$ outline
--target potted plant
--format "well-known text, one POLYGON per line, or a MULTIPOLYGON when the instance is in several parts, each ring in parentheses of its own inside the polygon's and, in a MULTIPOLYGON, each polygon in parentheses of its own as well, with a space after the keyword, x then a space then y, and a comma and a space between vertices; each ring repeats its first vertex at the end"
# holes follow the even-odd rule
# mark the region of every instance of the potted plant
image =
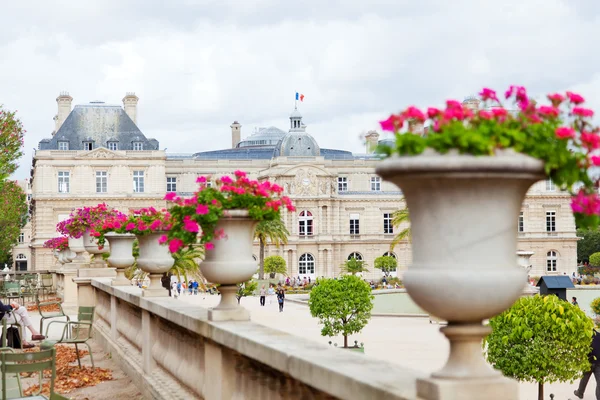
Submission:
POLYGON ((70 263, 74 259, 70 255, 68 238, 65 236, 60 236, 47 240, 43 245, 44 248, 48 248, 53 250, 54 257, 56 257, 60 264, 70 263))
POLYGON ((249 313, 236 302, 237 284, 248 281, 257 270, 257 264, 251 255, 255 225, 260 221, 280 219, 280 208, 285 207, 291 211, 295 210, 289 198, 281 195, 283 188, 268 181, 250 180, 244 171, 234 171, 235 178, 224 176, 215 180, 215 186, 207 187, 207 177, 202 176, 198 178, 199 188, 191 198, 181 199, 174 193, 168 193, 165 198, 174 205, 170 209, 174 224, 162 240, 168 243, 170 251, 174 253, 184 248, 200 244, 204 245, 206 250, 204 261, 200 265, 201 273, 210 282, 220 284, 221 300, 218 306, 208 312, 211 320, 249 320, 249 313))
POLYGON ((413 255, 413 265, 404 273, 403 280, 407 291, 418 305, 433 315, 449 322, 441 331, 450 339, 450 353, 448 364, 433 377, 455 379, 479 377, 486 378, 500 375, 486 364, 481 353, 481 341, 491 330, 481 322, 505 310, 521 295, 526 279, 526 271, 516 265, 515 254, 517 247, 517 221, 524 196, 531 185, 546 178, 551 180, 559 187, 572 193, 572 207, 578 226, 596 227, 600 219, 600 201, 594 182, 587 173, 589 168, 600 164, 600 157, 592 155, 600 146, 599 129, 591 124, 592 111, 582 107, 583 97, 574 93, 548 95, 549 105, 540 105, 528 98, 525 88, 511 85, 504 98, 515 101, 515 110, 505 109, 494 91, 485 88, 480 94, 484 108, 472 110, 456 101, 446 101, 446 109, 428 108, 426 113, 412 106, 380 123, 383 129, 395 132, 394 146, 380 146, 380 153, 389 157, 378 165, 376 173, 401 188, 410 211, 413 255), (414 123, 403 129, 407 121, 418 121, 431 127, 425 136, 413 131, 414 123))
POLYGON ((132 283, 125 275, 125 270, 133 265, 136 260, 133 254, 133 244, 137 237, 133 233, 123 232, 129 218, 124 214, 118 214, 103 221, 102 225, 96 225, 91 235, 97 238, 98 245, 103 247, 107 239, 110 245, 110 255, 106 260, 109 266, 116 269, 117 275, 112 281, 112 286, 128 286, 132 283))
POLYGON ((126 279, 124 272, 127 267, 133 265, 134 259, 132 253, 134 240, 136 236, 139 244, 139 255, 137 259, 137 266, 143 271, 149 273, 150 285, 142 291, 142 295, 146 297, 168 296, 168 292, 162 285, 161 280, 163 273, 169 271, 174 264, 174 260, 168 248, 163 245, 166 240, 165 234, 172 227, 171 214, 165 209, 160 210, 151 207, 135 210, 128 216, 116 216, 106 221, 102 226, 98 226, 94 234, 98 239, 98 243, 103 243, 106 238, 110 242, 119 241, 121 250, 112 262, 119 265, 119 269, 124 274, 117 277, 117 284, 124 284, 126 279))

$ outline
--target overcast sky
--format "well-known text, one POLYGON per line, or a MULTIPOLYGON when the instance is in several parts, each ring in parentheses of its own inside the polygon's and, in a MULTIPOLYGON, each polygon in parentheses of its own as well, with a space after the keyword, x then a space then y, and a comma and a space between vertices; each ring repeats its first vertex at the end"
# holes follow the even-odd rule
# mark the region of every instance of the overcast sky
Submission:
POLYGON ((242 138, 251 134, 255 127, 274 125, 287 131, 296 90, 306 95, 299 107, 309 131, 323 147, 365 152, 359 135, 378 126, 377 121, 408 105, 438 105, 448 98, 460 100, 486 86, 504 91, 509 84, 523 84, 536 96, 552 91, 576 90, 600 113, 600 56, 596 48, 600 34, 600 1, 596 0, 410 0, 143 0, 33 1, 21 0, 2 3, 0 15, 0 104, 17 112, 28 131, 25 142, 26 151, 16 178, 28 177, 32 152, 42 138, 51 136, 57 96, 62 90, 70 92, 74 105, 96 100, 120 104, 125 92, 133 91, 139 96, 138 125, 148 138, 156 138, 168 152, 194 152, 229 147, 231 140, 229 124, 238 119, 242 125, 242 138))

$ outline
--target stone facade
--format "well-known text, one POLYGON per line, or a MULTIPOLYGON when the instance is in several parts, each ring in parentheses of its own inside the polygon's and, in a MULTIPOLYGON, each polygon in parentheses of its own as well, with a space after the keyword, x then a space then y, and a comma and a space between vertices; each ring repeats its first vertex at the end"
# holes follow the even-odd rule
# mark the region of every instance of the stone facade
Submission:
MULTIPOLYGON (((56 236, 55 225, 67 216, 73 208, 105 202, 123 212, 147 206, 165 207, 164 194, 173 190, 181 196, 190 195, 197 188, 196 177, 207 174, 213 179, 239 169, 247 171, 251 178, 275 182, 284 188, 284 193, 292 198, 297 208, 295 213, 283 212, 283 218, 291 235, 288 244, 279 248, 268 246, 265 255, 281 254, 288 262, 288 273, 293 276, 337 276, 343 262, 356 253, 366 261, 369 268, 365 278, 380 278, 381 272, 373 268, 373 259, 386 253, 397 229, 387 233, 385 218, 403 206, 399 189, 392 184, 379 180, 374 171, 379 159, 371 154, 355 155, 340 150, 320 149, 313 138, 306 133, 299 112, 295 109, 290 119, 291 128, 289 134, 275 128, 266 128, 262 140, 259 132, 240 142, 240 125, 236 121, 232 126, 232 149, 184 155, 167 154, 161 150, 110 150, 101 137, 96 136, 93 150, 61 150, 48 148, 53 142, 46 140, 35 154, 32 172, 32 262, 35 269, 51 269, 55 261, 50 251, 42 248, 43 241, 56 236), (303 156, 293 156, 292 133, 294 141, 302 142, 303 156), (279 146, 272 144, 278 135, 282 135, 279 146), (262 141, 268 145, 248 146, 262 141), (143 178, 143 188, 138 185, 143 178)), ((574 220, 570 212, 569 195, 555 190, 545 182, 540 182, 532 187, 523 205, 522 230, 519 234, 519 249, 534 251, 532 275, 543 275, 549 266, 551 274, 570 273, 576 269, 576 237, 574 220)), ((402 242, 393 251, 399 262, 399 273, 411 262, 411 250, 409 242, 402 242)), ((114 136, 114 132, 108 132, 107 138, 114 136)), ((258 243, 254 251, 258 257, 258 243)), ((71 132, 70 141, 76 140, 71 132)), ((54 136, 61 136, 60 129, 54 136)))
MULTIPOLYGON (((13 265, 10 267, 14 270, 24 270, 31 269, 30 265, 31 261, 31 250, 30 246, 32 234, 31 225, 31 220, 28 219, 27 223, 21 230, 17 245, 12 250, 13 265)), ((32 192, 29 178, 24 180, 17 181, 18 185, 23 189, 27 196, 27 202, 29 207, 32 192)))

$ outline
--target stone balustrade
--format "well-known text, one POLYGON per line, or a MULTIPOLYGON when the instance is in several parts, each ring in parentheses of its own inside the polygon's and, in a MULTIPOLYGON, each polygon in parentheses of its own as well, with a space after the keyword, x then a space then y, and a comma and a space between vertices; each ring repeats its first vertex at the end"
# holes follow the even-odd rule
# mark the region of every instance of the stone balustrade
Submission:
MULTIPOLYGON (((210 399, 357 399, 416 400, 417 380, 425 377, 421 373, 359 354, 325 345, 313 342, 251 322, 208 322, 208 310, 167 297, 142 297, 138 287, 111 286, 109 278, 92 278, 96 310, 94 337, 133 380, 146 398, 210 399)), ((455 398, 440 396, 440 400, 455 398)))

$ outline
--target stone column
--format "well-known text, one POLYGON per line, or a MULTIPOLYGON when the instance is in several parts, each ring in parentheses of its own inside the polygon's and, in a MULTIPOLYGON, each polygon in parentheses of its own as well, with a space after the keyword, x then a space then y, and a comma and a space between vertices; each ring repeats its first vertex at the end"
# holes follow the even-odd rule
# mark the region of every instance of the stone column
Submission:
POLYGON ((113 278, 116 277, 116 268, 83 268, 77 270, 77 277, 72 278, 77 287, 77 306, 95 306, 95 298, 92 285, 91 287, 91 278, 104 277, 109 277, 113 278))
POLYGON ((156 324, 151 315, 147 310, 142 310, 142 330, 143 334, 142 339, 142 365, 144 373, 151 376, 152 372, 156 365, 156 363, 152 354, 152 347, 156 339, 156 324))

